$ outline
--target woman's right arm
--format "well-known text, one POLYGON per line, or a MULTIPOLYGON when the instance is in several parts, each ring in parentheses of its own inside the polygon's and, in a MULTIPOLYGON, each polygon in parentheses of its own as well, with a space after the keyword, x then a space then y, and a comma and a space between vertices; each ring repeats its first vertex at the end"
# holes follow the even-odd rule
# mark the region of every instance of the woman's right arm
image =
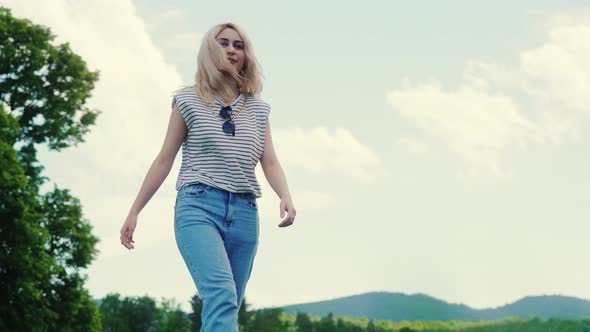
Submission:
POLYGON ((152 164, 145 178, 137 196, 121 229, 121 243, 129 249, 133 249, 133 235, 137 222, 137 217, 141 211, 159 188, 168 175, 173 165, 174 160, 187 133, 187 128, 177 104, 175 104, 171 113, 167 131, 163 145, 158 155, 152 164))

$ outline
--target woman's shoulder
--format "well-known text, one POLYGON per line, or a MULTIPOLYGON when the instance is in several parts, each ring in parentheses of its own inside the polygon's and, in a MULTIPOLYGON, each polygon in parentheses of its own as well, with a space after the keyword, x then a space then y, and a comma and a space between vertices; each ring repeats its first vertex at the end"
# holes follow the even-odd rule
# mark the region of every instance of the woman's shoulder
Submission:
POLYGON ((174 91, 173 96, 173 103, 177 102, 182 103, 190 102, 194 104, 196 102, 200 104, 204 102, 202 100, 197 94, 194 86, 186 86, 174 91))
POLYGON ((263 100, 260 96, 248 95, 248 103, 249 105, 254 107, 259 108, 266 110, 270 112, 270 105, 267 101, 263 100))
POLYGON ((175 97, 180 97, 180 96, 188 98, 199 98, 197 94, 194 86, 185 86, 175 91, 174 94, 175 97))

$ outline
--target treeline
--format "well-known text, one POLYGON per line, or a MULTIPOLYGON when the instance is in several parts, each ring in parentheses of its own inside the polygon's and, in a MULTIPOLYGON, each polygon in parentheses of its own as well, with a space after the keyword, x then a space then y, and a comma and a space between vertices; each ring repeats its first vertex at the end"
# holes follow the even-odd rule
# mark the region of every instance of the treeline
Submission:
MULTIPOLYGON (((574 332, 590 331, 590 320, 575 320, 553 319, 544 320, 538 317, 527 319, 513 317, 500 321, 483 321, 477 322, 455 321, 420 321, 410 322, 406 321, 396 322, 381 320, 373 320, 344 317, 335 317, 330 313, 322 317, 314 317, 302 312, 287 314, 280 308, 250 310, 245 298, 238 315, 238 321, 241 332, 398 332, 427 331, 449 332, 453 331, 472 332, 574 332)), ((163 299, 160 304, 148 296, 121 298, 119 294, 110 294, 98 301, 103 330, 110 332, 143 332, 147 331, 160 332, 195 332, 201 329, 201 320, 202 302, 198 295, 193 296, 191 302, 192 312, 184 313, 174 301, 163 299)))
MULTIPOLYGON (((191 312, 187 313, 173 300, 164 299, 157 301, 149 296, 131 297, 122 297, 117 293, 112 293, 96 301, 99 309, 103 331, 112 332, 129 332, 150 331, 154 332, 193 331, 200 331, 201 325, 202 301, 197 293, 191 298, 191 312)), ((238 313, 238 321, 241 331, 284 331, 280 328, 287 326, 282 318, 283 310, 262 310, 252 311, 248 310, 249 305, 245 297, 238 313)))

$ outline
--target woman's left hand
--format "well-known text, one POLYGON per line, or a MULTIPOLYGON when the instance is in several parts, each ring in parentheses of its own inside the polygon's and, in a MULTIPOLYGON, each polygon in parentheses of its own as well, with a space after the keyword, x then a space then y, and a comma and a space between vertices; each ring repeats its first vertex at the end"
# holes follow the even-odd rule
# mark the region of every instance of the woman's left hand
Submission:
POLYGON ((285 216, 285 212, 287 212, 287 217, 281 221, 282 222, 278 224, 278 227, 286 227, 291 225, 295 222, 294 221, 296 214, 296 210, 294 206, 290 195, 288 195, 281 199, 280 206, 280 217, 282 218, 285 216))

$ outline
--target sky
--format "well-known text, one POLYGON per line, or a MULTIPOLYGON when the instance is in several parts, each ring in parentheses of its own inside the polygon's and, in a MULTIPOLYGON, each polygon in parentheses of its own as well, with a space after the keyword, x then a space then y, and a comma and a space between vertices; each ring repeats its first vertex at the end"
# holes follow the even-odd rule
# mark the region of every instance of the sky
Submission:
POLYGON ((95 299, 116 291, 125 296, 146 296, 175 299, 186 311, 196 288, 176 246, 173 230, 173 209, 181 155, 179 151, 172 171, 139 216, 134 250, 129 251, 119 243, 119 232, 147 172, 162 145, 169 118, 172 91, 193 82, 201 36, 215 24, 231 21, 241 26, 249 36, 265 77, 261 98, 271 104, 270 121, 275 149, 285 172, 297 212, 294 225, 279 229, 279 200, 258 164, 256 175, 262 187, 259 248, 245 296, 253 309, 324 300, 373 291, 426 294, 451 303, 460 303, 476 308, 494 308, 530 295, 558 294, 590 299, 590 267, 588 263, 590 224, 590 134, 590 6, 584 1, 497 1, 490 3, 467 1, 276 1, 221 1, 86 0, 82 1, 0 0, 0 5, 11 8, 14 15, 50 27, 59 43, 67 42, 101 76, 86 105, 102 111, 85 143, 57 152, 40 147, 39 158, 50 180, 43 189, 67 188, 81 200, 85 217, 92 225, 100 253, 86 272, 86 286, 95 299))

